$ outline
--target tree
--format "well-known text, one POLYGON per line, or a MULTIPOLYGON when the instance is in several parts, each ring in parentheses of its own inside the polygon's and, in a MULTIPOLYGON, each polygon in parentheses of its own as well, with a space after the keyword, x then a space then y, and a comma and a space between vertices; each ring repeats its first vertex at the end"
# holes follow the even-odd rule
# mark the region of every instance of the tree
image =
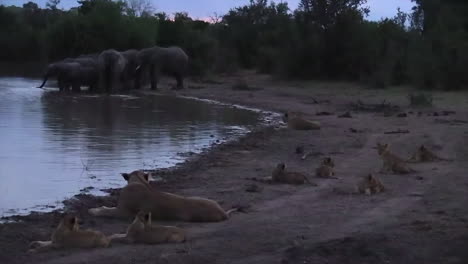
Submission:
POLYGON ((57 6, 60 4, 61 0, 48 0, 46 4, 46 7, 49 9, 53 10, 57 10, 57 6))
POLYGON ((151 16, 155 13, 155 8, 149 0, 127 0, 125 1, 127 8, 127 15, 132 16, 140 17, 143 16, 151 16))

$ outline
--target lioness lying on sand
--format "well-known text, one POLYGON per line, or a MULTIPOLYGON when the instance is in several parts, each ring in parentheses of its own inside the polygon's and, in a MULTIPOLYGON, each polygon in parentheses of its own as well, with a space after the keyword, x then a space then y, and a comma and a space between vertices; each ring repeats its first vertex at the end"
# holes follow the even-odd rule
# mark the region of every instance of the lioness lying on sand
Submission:
POLYGON ((298 130, 317 130, 321 128, 320 123, 317 121, 313 121, 307 120, 298 115, 293 113, 294 112, 288 112, 283 115, 283 121, 287 124, 288 128, 298 130))
POLYGON ((156 190, 149 185, 149 175, 142 171, 134 171, 129 174, 125 173, 121 174, 128 183, 120 192, 118 200, 117 207, 102 207, 89 209, 90 215, 124 218, 132 218, 140 211, 144 211, 151 212, 153 219, 164 220, 177 220, 193 222, 214 222, 226 220, 229 214, 238 209, 232 209, 225 212, 216 201, 208 199, 196 197, 186 197, 156 190))
POLYGON ((135 217, 134 221, 130 224, 127 230, 126 234, 113 234, 110 238, 112 242, 134 243, 155 244, 169 242, 178 243, 186 241, 186 235, 185 230, 174 226, 170 226, 152 225, 151 221, 152 221, 151 213, 149 212, 140 211, 135 217))
POLYGON ((65 248, 63 249, 72 248, 87 248, 108 247, 110 241, 102 232, 91 230, 79 230, 78 217, 71 215, 65 215, 54 232, 51 237, 51 241, 35 241, 30 244, 30 253, 42 252, 54 249, 65 248))
POLYGON ((406 161, 409 162, 413 162, 411 163, 422 162, 426 162, 445 161, 453 161, 453 160, 440 157, 430 150, 423 145, 421 145, 417 150, 411 157, 411 158, 406 161))
POLYGON ((368 195, 380 193, 386 190, 384 186, 379 179, 372 175, 373 174, 368 174, 367 176, 363 177, 363 179, 357 184, 356 189, 357 193, 362 193, 368 195))
POLYGON ((389 145, 387 144, 383 144, 377 143, 377 150, 383 162, 383 168, 379 171, 383 173, 388 171, 399 174, 404 174, 416 172, 416 171, 408 166, 404 160, 392 153, 389 149, 389 145))

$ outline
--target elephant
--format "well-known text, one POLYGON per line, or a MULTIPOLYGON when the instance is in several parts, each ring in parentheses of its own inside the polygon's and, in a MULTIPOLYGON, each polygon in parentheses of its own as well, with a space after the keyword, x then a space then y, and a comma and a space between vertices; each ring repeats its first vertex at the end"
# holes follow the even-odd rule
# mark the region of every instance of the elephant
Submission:
POLYGON ((81 79, 80 86, 84 85, 89 87, 89 91, 91 92, 95 91, 96 87, 98 83, 99 74, 98 73, 98 67, 97 58, 95 58, 91 56, 86 55, 82 55, 76 58, 68 58, 62 61, 67 62, 72 62, 80 64, 81 68, 81 79))
POLYGON ((138 51, 133 49, 121 52, 114 49, 110 49, 102 52, 99 56, 98 60, 99 82, 100 91, 104 90, 109 93, 114 89, 116 90, 131 89, 132 85, 131 82, 135 79, 138 62, 138 51))
POLYGON ((82 68, 80 64, 75 62, 68 62, 61 61, 49 64, 44 74, 43 83, 38 88, 43 88, 49 77, 56 77, 60 91, 68 90, 71 84, 73 91, 80 91, 80 82, 84 74, 82 71, 82 68))
POLYGON ((154 47, 143 49, 138 52, 138 65, 136 71, 135 87, 139 89, 141 85, 141 80, 142 74, 145 70, 149 70, 150 72, 151 89, 156 91, 157 87, 158 79, 159 74, 164 73, 176 78, 177 84, 176 89, 183 89, 184 87, 183 80, 188 70, 189 57, 181 48, 176 46, 164 47, 154 46, 154 47))
POLYGON ((49 77, 56 77, 60 91, 69 90, 69 87, 72 86, 72 90, 78 92, 80 91, 82 85, 89 86, 90 90, 93 90, 97 83, 98 78, 97 65, 97 61, 91 58, 83 57, 78 58, 67 58, 61 61, 49 64, 45 72, 43 82, 39 88, 43 88, 49 77))
POLYGON ((99 82, 99 91, 103 93, 104 89, 107 93, 111 93, 113 89, 120 90, 122 77, 124 74, 126 63, 126 59, 121 53, 113 49, 109 49, 104 51, 99 55, 98 60, 99 82))
POLYGON ((138 64, 138 50, 132 49, 131 49, 121 52, 121 53, 124 57, 126 59, 126 63, 124 73, 121 80, 124 84, 125 89, 134 89, 135 87, 136 71, 138 64))

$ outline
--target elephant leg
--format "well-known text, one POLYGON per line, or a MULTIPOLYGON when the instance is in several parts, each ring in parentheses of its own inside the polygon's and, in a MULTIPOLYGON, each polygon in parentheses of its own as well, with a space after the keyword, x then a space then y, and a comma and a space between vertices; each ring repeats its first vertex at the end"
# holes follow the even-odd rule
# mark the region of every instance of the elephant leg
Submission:
POLYGON ((151 79, 151 90, 157 90, 158 76, 157 72, 154 65, 152 65, 150 69, 151 79))
POLYGON ((111 93, 113 88, 114 82, 113 74, 110 71, 110 69, 108 69, 106 75, 105 85, 105 89, 106 93, 110 94, 111 93))
POLYGON ((57 77, 57 84, 59 88, 59 91, 63 91, 66 87, 64 86, 66 85, 63 79, 59 77, 58 79, 57 77))
POLYGON ((74 82, 73 84, 72 82, 72 91, 75 92, 79 92, 81 91, 81 87, 79 83, 74 82))
POLYGON ((132 88, 136 89, 140 89, 141 87, 141 74, 142 76, 141 72, 137 72, 139 73, 136 73, 134 81, 134 87, 132 88))
POLYGON ((91 92, 95 92, 96 88, 96 85, 93 83, 92 82, 89 86, 88 92, 93 93, 91 92))
POLYGON ((69 91, 70 85, 68 82, 62 82, 59 86, 59 90, 62 91, 69 91))
POLYGON ((177 84, 175 89, 177 90, 184 89, 183 78, 184 77, 180 74, 175 74, 175 79, 176 77, 177 84))
POLYGON ((122 81, 121 74, 123 73, 117 72, 113 72, 112 84, 111 88, 111 92, 113 90, 118 92, 122 90, 122 81))

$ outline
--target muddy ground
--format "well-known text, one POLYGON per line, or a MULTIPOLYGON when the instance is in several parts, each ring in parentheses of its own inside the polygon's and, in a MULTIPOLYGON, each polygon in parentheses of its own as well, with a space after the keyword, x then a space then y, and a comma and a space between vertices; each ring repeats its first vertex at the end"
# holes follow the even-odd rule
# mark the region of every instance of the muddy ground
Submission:
MULTIPOLYGON (((248 207, 245 213, 236 213, 226 221, 218 223, 198 223, 162 222, 186 228, 189 233, 189 241, 183 244, 148 245, 115 245, 105 249, 83 250, 65 250, 34 255, 25 254, 30 240, 47 240, 61 217, 58 212, 15 217, 20 222, 0 225, 0 263, 243 263, 438 263, 468 263, 468 183, 467 166, 468 112, 465 106, 468 101, 468 93, 434 93, 434 106, 430 108, 409 107, 406 89, 372 90, 350 84, 278 81, 265 76, 244 73, 240 76, 220 77, 200 82, 192 82, 177 94, 217 100, 279 112, 289 110, 304 112, 305 117, 322 122, 322 129, 315 131, 292 131, 280 126, 260 129, 235 142, 218 146, 174 168, 155 172, 163 181, 153 183, 154 188, 179 194, 202 196, 219 201, 226 210, 237 205, 248 207), (408 175, 380 174, 381 162, 374 147, 377 142, 388 142, 394 152, 403 157, 408 157, 420 144, 424 144, 441 156, 454 159, 454 162, 439 162, 411 165, 418 172, 408 175), (244 178, 268 176, 277 162, 285 162, 289 169, 306 173, 317 186, 307 185, 298 186, 256 183, 259 187, 257 192, 245 191, 254 183, 244 178), (349 194, 356 182, 367 173, 373 173, 382 180, 387 189, 384 193, 372 196, 349 194), (324 156, 330 156, 335 160, 337 179, 317 179, 311 174, 324 156), (399 107, 381 107, 373 110, 357 105, 358 100, 365 104, 386 102, 399 107), (311 154, 305 161, 295 152, 296 146, 303 146, 311 154), (410 133, 385 134, 400 129, 410 133), (349 110, 351 118, 338 118, 349 110), (248 85, 235 85, 240 79, 248 85), (406 113, 407 117, 398 117, 402 113, 406 113)), ((115 204, 118 190, 114 190, 109 197, 94 197, 80 194, 74 199, 66 201, 66 210, 75 211, 83 221, 83 228, 89 227, 109 234, 124 232, 129 222, 91 217, 87 212, 88 208, 115 204)), ((173 93, 162 86, 162 92, 173 93)))

